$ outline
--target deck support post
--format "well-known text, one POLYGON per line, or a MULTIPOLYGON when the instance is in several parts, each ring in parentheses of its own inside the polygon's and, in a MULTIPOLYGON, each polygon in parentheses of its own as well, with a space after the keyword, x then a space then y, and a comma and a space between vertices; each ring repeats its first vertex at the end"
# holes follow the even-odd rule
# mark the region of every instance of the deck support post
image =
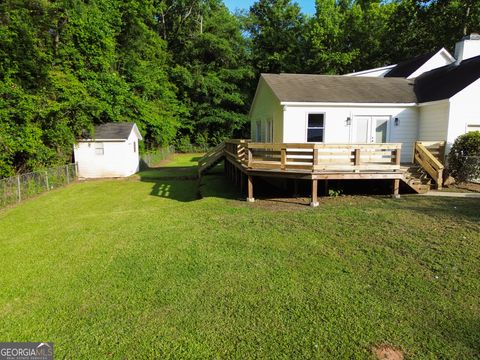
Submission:
POLYGON ((393 192, 392 197, 397 199, 400 198, 399 191, 400 184, 400 180, 398 179, 394 179, 393 182, 393 192))
POLYGON ((325 196, 329 196, 329 189, 328 180, 325 180, 324 183, 324 194, 325 196))
POLYGON ((313 207, 317 207, 319 206, 318 197, 318 193, 317 195, 318 189, 318 181, 317 179, 313 179, 312 182, 311 199, 310 206, 313 207))
POLYGON ((255 201, 253 195, 253 179, 251 175, 248 175, 247 180, 248 193, 247 198, 247 202, 253 202, 255 201))

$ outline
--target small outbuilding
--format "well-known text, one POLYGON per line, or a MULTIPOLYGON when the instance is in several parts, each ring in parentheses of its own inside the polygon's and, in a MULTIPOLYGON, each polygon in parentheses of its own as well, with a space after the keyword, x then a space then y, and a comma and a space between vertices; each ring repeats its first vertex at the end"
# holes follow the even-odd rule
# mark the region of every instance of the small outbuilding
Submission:
POLYGON ((139 153, 138 146, 142 137, 135 123, 124 123, 107 123, 95 127, 92 135, 86 134, 83 139, 80 139, 74 147, 74 154, 75 160, 78 164, 79 178, 96 178, 127 177, 139 171, 139 153))

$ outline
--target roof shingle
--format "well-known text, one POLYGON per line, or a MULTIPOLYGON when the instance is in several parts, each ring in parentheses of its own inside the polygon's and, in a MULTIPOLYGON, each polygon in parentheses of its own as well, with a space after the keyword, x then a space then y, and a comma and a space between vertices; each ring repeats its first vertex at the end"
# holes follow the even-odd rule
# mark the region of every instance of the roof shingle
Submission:
MULTIPOLYGON (((95 126, 94 131, 93 138, 101 140, 127 140, 135 124, 130 122, 120 122, 118 123, 107 123, 95 126)), ((85 138, 92 138, 91 134, 86 134, 85 138)))
POLYGON ((281 102, 321 102, 344 103, 416 103, 416 97, 413 88, 413 82, 402 78, 349 77, 345 76, 327 75, 291 74, 262 74, 262 77, 270 87, 274 93, 281 102))

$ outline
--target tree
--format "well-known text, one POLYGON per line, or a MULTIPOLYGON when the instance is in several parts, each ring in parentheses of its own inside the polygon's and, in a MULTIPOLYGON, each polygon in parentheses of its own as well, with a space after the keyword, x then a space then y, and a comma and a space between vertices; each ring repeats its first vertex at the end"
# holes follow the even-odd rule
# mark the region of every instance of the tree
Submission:
POLYGON ((307 50, 305 29, 307 18, 302 14, 299 6, 289 0, 259 0, 253 4, 244 20, 246 30, 249 36, 250 44, 251 60, 257 75, 263 72, 271 73, 292 72, 301 72, 305 67, 306 56, 307 50))

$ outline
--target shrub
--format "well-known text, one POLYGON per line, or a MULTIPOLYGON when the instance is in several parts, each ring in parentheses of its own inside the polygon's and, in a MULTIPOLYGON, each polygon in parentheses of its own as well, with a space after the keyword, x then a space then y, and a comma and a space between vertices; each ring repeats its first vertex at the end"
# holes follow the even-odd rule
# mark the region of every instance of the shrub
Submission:
POLYGON ((448 167, 449 175, 453 176, 458 182, 467 181, 480 178, 480 131, 475 131, 459 136, 455 141, 448 156, 448 167))

